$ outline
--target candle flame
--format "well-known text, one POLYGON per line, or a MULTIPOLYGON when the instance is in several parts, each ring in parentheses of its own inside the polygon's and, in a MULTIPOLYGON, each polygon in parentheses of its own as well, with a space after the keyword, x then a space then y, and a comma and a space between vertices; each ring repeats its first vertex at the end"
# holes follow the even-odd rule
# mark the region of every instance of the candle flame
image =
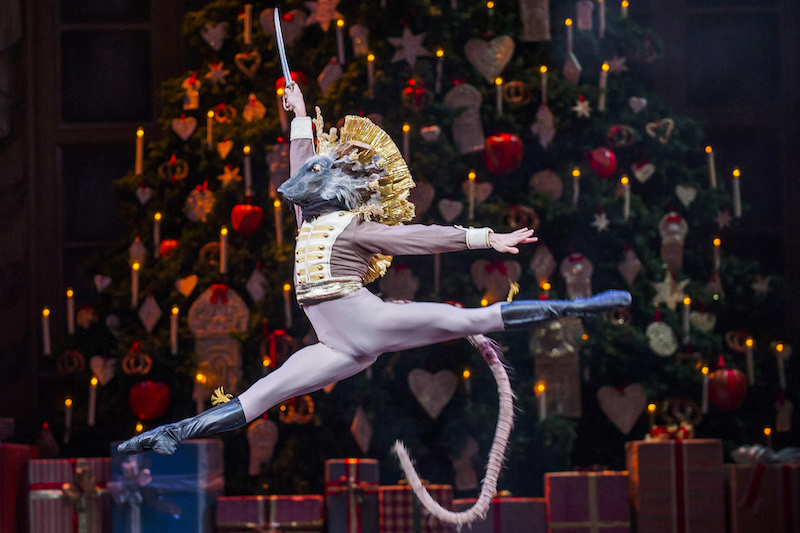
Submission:
POLYGON ((628 185, 630 181, 628 177, 624 175, 623 175, 621 179, 622 186, 623 185, 628 185))
POLYGON ((215 116, 215 112, 213 110, 209 110, 207 113, 207 117, 209 118, 213 118, 215 116))
POLYGON ((575 177, 579 177, 580 175, 580 169, 577 167, 575 167, 572 172, 572 176, 575 177))
POLYGON ((721 240, 720 238, 717 238, 713 239, 713 245, 718 247, 719 246, 721 245, 721 240))
POLYGON ((278 96, 282 96, 284 93, 284 89, 282 88, 278 88, 277 90, 277 94, 278 96))
POLYGON ((221 231, 220 229, 220 234, 224 236, 225 235, 227 235, 228 231, 227 227, 226 226, 222 226, 221 231))
POLYGON ((710 154, 711 153, 713 152, 712 148, 710 145, 705 147, 705 152, 710 154))
POLYGON ((247 145, 243 147, 243 152, 245 155, 249 155, 251 150, 250 146, 248 145, 247 145))
POLYGON ((485 298, 483 298, 480 303, 481 306, 483 307, 488 306, 489 301, 485 298))
POLYGON ((544 290, 550 290, 551 288, 551 283, 547 281, 545 281, 541 283, 541 288, 544 290))
POLYGON ((683 299, 683 303, 685 306, 689 306, 691 303, 691 298, 687 296, 683 299))
POLYGON ((648 412, 650 413, 654 413, 656 409, 656 404, 654 403, 649 403, 647 407, 648 412))
POLYGON ((289 283, 285 283, 283 286, 283 290, 284 292, 288 292, 291 290, 291 286, 289 283))
POLYGON ((702 374, 707 375, 709 372, 709 368, 707 366, 703 366, 701 370, 702 374))
POLYGON ((474 171, 470 171, 468 174, 468 179, 471 180, 475 180, 476 178, 476 174, 474 171))
POLYGON ((93 387, 98 385, 98 378, 95 376, 93 376, 90 381, 90 383, 93 387))
POLYGON ((536 383, 535 387, 535 391, 537 395, 537 396, 541 394, 546 391, 546 387, 545 382, 541 381, 536 383))
POLYGON ((279 199, 275 199, 273 203, 274 208, 280 208, 281 206, 281 202, 279 199))
POLYGON ((270 358, 267 356, 265 356, 262 361, 262 366, 266 367, 270 367, 272 362, 270 358))
POLYGON ((71 407, 73 403, 72 399, 68 398, 66 398, 65 402, 65 406, 67 407, 71 407))
POLYGON ((589 337, 588 334, 584 333, 581 338, 583 339, 581 340, 587 341, 589 337))
POLYGON ((160 221, 162 218, 162 214, 160 212, 156 212, 158 213, 155 213, 154 218, 156 221, 160 221))
POLYGON ((503 84, 503 80, 501 77, 497 77, 495 80, 495 85, 499 86, 503 84))
POLYGON ((178 306, 173 306, 171 310, 171 312, 173 315, 177 315, 179 314, 179 310, 178 306))
POLYGON ((738 167, 733 170, 733 177, 738 178, 740 177, 741 173, 738 167))
POLYGON ((621 4, 623 8, 627 8, 629 7, 629 3, 628 0, 623 0, 621 4))
POLYGON ((48 317, 50 314, 50 309, 45 307, 42 312, 42 314, 44 317, 48 317))
POLYGON ((134 262, 132 266, 132 268, 134 271, 138 271, 140 268, 140 264, 138 262, 134 262))
POLYGON ((139 138, 143 137, 144 133, 144 130, 141 128, 139 128, 136 133, 137 137, 139 138))
POLYGON ((602 70, 605 72, 607 72, 610 70, 610 66, 609 64, 604 62, 602 66, 602 70))
POLYGON ((775 347, 776 351, 780 353, 781 352, 784 350, 784 344, 782 343, 777 343, 775 347))
POLYGON ((468 369, 464 369, 462 373, 462 375, 465 380, 470 378, 471 374, 470 370, 468 369))
POLYGON ((136 433, 140 433, 144 428, 143 424, 141 422, 137 422, 135 427, 135 431, 136 433))
POLYGON ((409 132, 410 130, 410 125, 407 123, 405 123, 402 128, 402 131, 405 132, 409 132))
POLYGON ((494 2, 490 0, 490 1, 487 2, 487 8, 489 9, 493 9, 495 6, 494 2))
MULTIPOLYGON (((367 60, 370 62, 374 61, 375 59, 375 55, 371 53, 367 56, 367 60)), ((437 54, 438 56, 438 51, 437 54)), ((443 51, 442 54, 443 56, 443 51)), ((440 55, 439 57, 441 57, 440 55)))
POLYGON ((66 292, 66 296, 69 298, 71 298, 74 296, 74 292, 72 288, 68 288, 66 292))
POLYGON ((342 19, 338 19, 337 22, 337 27, 343 27, 345 23, 346 22, 342 19))
POLYGON ((754 340, 750 337, 748 337, 745 342, 745 344, 748 348, 752 348, 754 345, 754 340))
POLYGON ((436 52, 436 56, 440 58, 443 57, 445 53, 443 49, 439 48, 436 52))
POLYGON ((205 383, 206 379, 206 376, 202 373, 198 372, 195 377, 197 383, 205 383))
POLYGON ((767 426, 766 426, 763 431, 766 436, 767 436, 771 435, 772 429, 771 431, 771 427, 767 426))
POLYGON ((547 67, 544 65, 542 65, 539 70, 541 74, 545 74, 547 71, 547 67))
POLYGON ((571 18, 567 18, 565 21, 565 25, 567 26, 571 26, 573 23, 572 19, 571 18))

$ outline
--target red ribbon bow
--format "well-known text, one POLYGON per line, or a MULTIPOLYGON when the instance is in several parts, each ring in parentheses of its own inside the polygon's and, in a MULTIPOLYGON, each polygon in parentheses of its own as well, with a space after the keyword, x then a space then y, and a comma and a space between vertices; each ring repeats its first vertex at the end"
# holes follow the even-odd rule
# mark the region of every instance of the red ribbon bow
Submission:
POLYGON ((211 286, 212 294, 210 299, 210 303, 214 305, 218 303, 227 304, 228 300, 227 296, 228 286, 223 284, 213 284, 211 286))

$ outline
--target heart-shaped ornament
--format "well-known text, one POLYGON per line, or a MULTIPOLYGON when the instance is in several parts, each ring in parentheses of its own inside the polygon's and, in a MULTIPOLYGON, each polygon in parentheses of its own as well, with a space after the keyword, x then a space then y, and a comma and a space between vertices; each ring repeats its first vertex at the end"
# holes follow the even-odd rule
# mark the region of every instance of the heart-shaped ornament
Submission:
MULTIPOLYGON (((475 201, 479 204, 487 200, 493 191, 493 187, 491 183, 483 182, 474 184, 475 190, 475 201)), ((469 197, 470 187, 470 180, 465 180, 462 184, 462 190, 465 196, 469 197)))
POLYGON ((141 186, 137 188, 136 193, 135 193, 141 205, 144 205, 151 199, 153 190, 150 188, 145 186, 141 186))
POLYGON ((420 134, 426 142, 432 142, 436 141, 439 137, 441 132, 441 128, 436 125, 431 126, 427 126, 420 129, 420 134))
POLYGON ((717 318, 716 314, 696 311, 692 311, 690 314, 690 322, 695 328, 705 332, 709 332, 713 331, 716 325, 717 318))
POLYGON ((674 128, 674 120, 670 118, 665 118, 660 120, 648 123, 645 127, 646 132, 652 137, 657 139, 662 144, 667 144, 674 128))
POLYGON ((633 96, 628 99, 629 107, 637 114, 643 110, 647 105, 647 99, 640 97, 633 96))
POLYGON ((102 293, 112 282, 112 278, 98 274, 93 277, 94 285, 98 293, 102 293))
POLYGON ((172 130, 183 140, 186 141, 194 132, 197 126, 197 120, 193 117, 184 117, 177 119, 173 119, 171 123, 172 130))
POLYGON ((198 275, 190 275, 179 280, 175 284, 176 288, 184 297, 188 297, 194 290, 198 282, 198 275))
POLYGON ((408 376, 408 382, 411 392, 432 419, 436 419, 452 398, 455 393, 458 386, 458 378, 454 373, 448 370, 443 370, 433 374, 421 369, 413 369, 408 376))
POLYGON ((90 360, 90 367, 92 371, 97 378, 100 385, 104 386, 113 379, 115 374, 114 367, 114 360, 98 356, 93 356, 90 360))
POLYGON ((206 23, 204 27, 200 29, 200 34, 204 41, 208 43, 215 51, 219 51, 223 44, 224 40, 227 36, 227 23, 222 22, 216 24, 206 23))
POLYGON ((513 55, 515 47, 514 40, 508 36, 499 36, 489 41, 477 38, 468 40, 464 48, 465 54, 470 62, 484 77, 488 82, 493 83, 509 62, 513 55))
POLYGON ((438 207, 441 214, 445 221, 449 223, 453 222, 461 213, 464 207, 463 203, 459 201, 455 201, 447 199, 443 199, 438 202, 438 207))
POLYGON ((652 163, 648 162, 642 162, 638 163, 632 163, 631 168, 632 172, 639 183, 644 183, 651 178, 655 171, 655 167, 652 163))
POLYGON ((676 194, 683 205, 687 207, 696 199, 697 193, 697 189, 693 187, 685 185, 678 185, 675 189, 676 194))
POLYGON ((261 63, 261 56, 257 51, 253 50, 254 51, 238 53, 234 56, 234 62, 239 69, 250 78, 253 78, 261 63))
POLYGON ((427 211, 430 207, 435 196, 435 188, 430 183, 424 182, 419 182, 410 192, 409 197, 409 201, 415 205, 415 213, 418 215, 427 211))
POLYGON ((610 420, 624 435, 628 435, 640 417, 647 404, 647 398, 644 389, 640 383, 629 385, 621 390, 607 385, 599 388, 597 395, 598 401, 602 410, 610 420))
POLYGON ((233 142, 227 139, 217 144, 217 150, 222 160, 226 159, 233 146, 233 142))

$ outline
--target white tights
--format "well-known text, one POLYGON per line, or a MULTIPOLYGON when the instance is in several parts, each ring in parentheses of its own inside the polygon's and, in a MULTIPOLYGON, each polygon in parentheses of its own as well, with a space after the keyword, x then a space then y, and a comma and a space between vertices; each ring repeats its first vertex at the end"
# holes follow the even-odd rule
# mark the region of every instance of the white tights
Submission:
POLYGON ((239 396, 246 420, 250 422, 272 407, 292 397, 313 392, 331 383, 352 376, 373 364, 381 353, 405 350, 472 335, 504 330, 499 304, 480 308, 465 309, 438 303, 418 303, 398 304, 385 302, 363 287, 358 291, 345 297, 304 307, 305 312, 314 327, 319 343, 305 347, 293 354, 277 369, 254 384, 239 396))

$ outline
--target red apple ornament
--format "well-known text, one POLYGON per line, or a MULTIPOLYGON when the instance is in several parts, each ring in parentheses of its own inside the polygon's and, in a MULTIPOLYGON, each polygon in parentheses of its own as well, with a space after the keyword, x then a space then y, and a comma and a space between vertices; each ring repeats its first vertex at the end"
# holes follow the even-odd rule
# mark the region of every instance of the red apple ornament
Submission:
POLYGON ((487 167, 492 173, 499 174, 506 174, 518 169, 521 164, 523 156, 523 144, 520 138, 514 134, 504 133, 500 133, 491 136, 486 139, 486 145, 483 154, 483 160, 487 167))
POLYGON ((174 239, 166 239, 161 241, 159 248, 160 256, 164 258, 170 257, 176 250, 178 246, 178 240, 174 239))
POLYGON ((147 380, 149 381, 140 382, 132 386, 129 395, 129 403, 134 414, 138 418, 142 420, 151 420, 159 417, 164 413, 169 402, 170 396, 168 386, 163 383, 147 380))
POLYGON ((263 219, 263 211, 259 206, 248 204, 239 204, 234 207, 231 214, 231 220, 233 228, 238 232, 244 235, 249 235, 255 232, 261 226, 263 219))
POLYGON ((720 356, 717 369, 709 375, 709 401, 723 411, 729 411, 737 409, 742 403, 745 397, 747 388, 747 382, 745 374, 737 369, 725 368, 723 357, 720 356))
POLYGON ((591 168, 597 173, 599 177, 605 179, 610 177, 616 169, 617 163, 615 154, 607 148, 603 147, 599 147, 589 152, 585 156, 591 168))

